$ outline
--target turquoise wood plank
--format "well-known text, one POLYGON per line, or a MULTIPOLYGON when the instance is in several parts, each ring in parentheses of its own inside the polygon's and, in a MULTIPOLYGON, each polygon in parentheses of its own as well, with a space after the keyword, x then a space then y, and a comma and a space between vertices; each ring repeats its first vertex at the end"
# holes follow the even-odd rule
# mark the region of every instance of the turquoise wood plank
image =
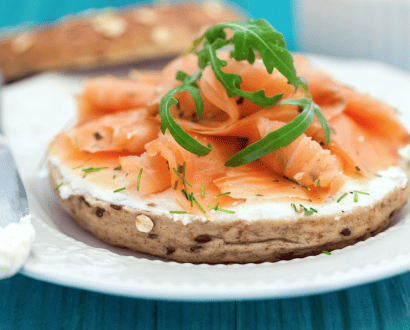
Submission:
POLYGON ((301 329, 306 330, 315 329, 410 329, 409 295, 410 291, 410 273, 375 283, 331 293, 309 297, 253 301, 201 303, 154 301, 117 297, 76 289, 67 288, 35 280, 18 275, 10 279, 0 281, 0 329, 106 329, 145 329, 149 330, 162 329, 213 329, 301 329))

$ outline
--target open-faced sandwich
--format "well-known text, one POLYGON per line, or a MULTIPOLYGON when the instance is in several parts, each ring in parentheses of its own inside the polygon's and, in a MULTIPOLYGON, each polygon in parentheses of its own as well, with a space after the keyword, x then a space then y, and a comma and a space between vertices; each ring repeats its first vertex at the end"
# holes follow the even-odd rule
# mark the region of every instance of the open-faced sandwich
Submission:
POLYGON ((396 110, 368 95, 362 94, 337 82, 311 65, 303 56, 290 54, 286 49, 283 37, 264 20, 223 23, 210 28, 185 55, 173 61, 161 72, 142 73, 133 80, 109 77, 96 78, 87 82, 78 101, 78 121, 76 126, 58 135, 49 147, 50 178, 62 206, 85 228, 108 243, 176 261, 200 263, 237 263, 275 261, 317 254, 345 247, 374 235, 385 229, 406 202, 410 191, 406 153, 409 135, 398 120, 396 110))

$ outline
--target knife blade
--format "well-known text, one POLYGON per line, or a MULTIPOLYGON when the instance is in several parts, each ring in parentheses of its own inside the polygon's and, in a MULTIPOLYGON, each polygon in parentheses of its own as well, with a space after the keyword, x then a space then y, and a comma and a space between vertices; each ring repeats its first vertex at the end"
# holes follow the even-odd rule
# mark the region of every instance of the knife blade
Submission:
MULTIPOLYGON (((19 174, 10 149, 7 145, 6 139, 2 135, 2 122, 1 105, 0 107, 0 279, 12 276, 19 271, 27 259, 31 249, 31 245, 35 238, 35 230, 31 223, 31 216, 29 213, 27 195, 19 174)), ((0 86, 1 84, 1 73, 0 75, 0 86)))
POLYGON ((28 204, 26 192, 19 175, 10 149, 9 147, 4 147, 0 152, 0 227, 5 227, 10 223, 18 223, 20 219, 29 214, 28 204))

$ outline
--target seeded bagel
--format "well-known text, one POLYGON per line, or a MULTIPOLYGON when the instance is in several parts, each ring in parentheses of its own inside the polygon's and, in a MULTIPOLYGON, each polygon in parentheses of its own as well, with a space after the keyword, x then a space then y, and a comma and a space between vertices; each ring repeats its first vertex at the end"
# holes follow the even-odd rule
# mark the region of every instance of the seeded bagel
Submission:
MULTIPOLYGON (((84 228, 102 240, 114 246, 123 247, 155 256, 181 262, 202 263, 233 263, 272 262, 320 254, 324 251, 331 251, 355 244, 379 233, 386 228, 407 202, 410 194, 410 186, 407 180, 404 184, 398 185, 383 197, 367 206, 355 206, 349 211, 323 215, 316 213, 310 216, 296 213, 293 217, 280 219, 263 219, 252 221, 238 219, 233 221, 196 220, 193 215, 190 222, 175 221, 172 214, 155 212, 156 203, 148 203, 148 210, 144 210, 112 203, 95 197, 88 193, 75 193, 62 197, 61 189, 55 190, 62 182, 66 181, 58 164, 49 162, 51 184, 55 191, 63 208, 84 228)), ((408 178, 410 174, 407 162, 403 161, 400 166, 408 178)), ((336 207, 337 201, 333 201, 336 207)))

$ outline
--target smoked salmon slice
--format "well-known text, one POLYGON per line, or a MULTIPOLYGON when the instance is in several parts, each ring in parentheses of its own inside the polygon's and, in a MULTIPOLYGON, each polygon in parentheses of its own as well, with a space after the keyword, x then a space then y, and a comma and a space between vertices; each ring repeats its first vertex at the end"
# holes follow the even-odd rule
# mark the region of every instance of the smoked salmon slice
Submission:
POLYGON ((160 130, 160 123, 154 118, 150 117, 147 109, 141 108, 142 109, 121 112, 110 115, 106 115, 92 121, 76 127, 71 130, 67 133, 71 140, 73 145, 76 145, 79 150, 94 153, 104 151, 125 151, 139 154, 144 151, 144 145, 150 141, 156 138, 160 130))
MULTIPOLYGON (((331 192, 335 192, 341 188, 345 181, 345 177, 342 173, 341 165, 336 156, 332 155, 329 150, 325 150, 315 141, 311 138, 303 134, 287 146, 280 148, 261 158, 260 160, 275 172, 297 182, 302 186, 310 187, 312 186, 317 187, 318 183, 320 187, 331 187, 331 192)), ((285 123, 274 121, 264 118, 259 118, 257 125, 261 139, 269 133, 283 127, 285 123)))
POLYGON ((238 144, 228 140, 220 141, 212 138, 196 136, 203 143, 214 143, 215 149, 205 156, 199 157, 189 152, 181 147, 167 131, 166 134, 160 136, 146 145, 146 152, 139 157, 130 156, 120 158, 120 162, 123 170, 131 173, 130 180, 135 180, 141 168, 143 168, 140 185, 140 189, 141 193, 136 192, 136 194, 143 195, 148 191, 153 192, 159 192, 160 190, 155 191, 150 179, 164 181, 169 180, 163 187, 170 185, 174 192, 175 199, 180 206, 185 210, 191 213, 208 217, 212 217, 211 208, 207 205, 214 206, 218 204, 221 208, 232 204, 233 200, 230 196, 226 196, 215 197, 222 193, 220 190, 212 181, 225 174, 226 167, 224 165, 227 159, 237 151, 238 144), (144 177, 146 166, 150 174, 144 177), (153 157, 161 157, 156 159, 157 165, 154 164, 153 157), (191 201, 190 197, 192 193, 196 201, 191 201), (160 174, 161 171, 166 172, 166 174, 160 174), (148 186, 143 188, 143 184, 148 186))
POLYGON ((130 79, 126 79, 107 76, 89 80, 85 85, 83 94, 78 98, 78 125, 106 114, 119 111, 129 110, 145 106, 152 100, 156 90, 156 85, 151 83, 137 83, 130 79))

